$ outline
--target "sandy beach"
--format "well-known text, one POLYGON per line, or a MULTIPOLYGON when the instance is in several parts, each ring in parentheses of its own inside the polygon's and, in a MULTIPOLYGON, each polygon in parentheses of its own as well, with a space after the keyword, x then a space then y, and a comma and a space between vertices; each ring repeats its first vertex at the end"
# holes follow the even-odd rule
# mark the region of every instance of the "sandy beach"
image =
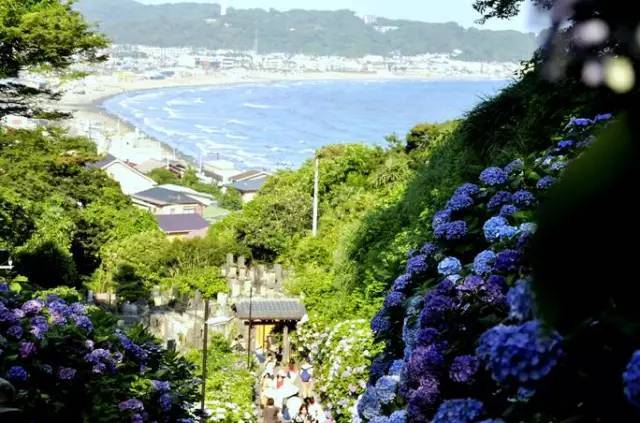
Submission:
POLYGON ((339 73, 325 72, 303 73, 273 73, 252 71, 254 72, 221 72, 213 74, 193 77, 175 77, 158 80, 135 78, 119 78, 115 76, 92 76, 64 85, 64 94, 57 107, 72 114, 72 118, 64 122, 64 126, 74 135, 87 136, 95 142, 100 153, 109 153, 121 159, 136 163, 141 163, 148 159, 162 160, 180 158, 195 164, 196 159, 182 154, 171 147, 139 131, 131 125, 106 111, 102 105, 108 98, 125 93, 167 88, 230 85, 250 83, 274 83, 284 81, 355 80, 374 80, 415 79, 423 80, 466 79, 488 79, 471 76, 467 78, 458 78, 435 77, 423 74, 359 73, 339 73))

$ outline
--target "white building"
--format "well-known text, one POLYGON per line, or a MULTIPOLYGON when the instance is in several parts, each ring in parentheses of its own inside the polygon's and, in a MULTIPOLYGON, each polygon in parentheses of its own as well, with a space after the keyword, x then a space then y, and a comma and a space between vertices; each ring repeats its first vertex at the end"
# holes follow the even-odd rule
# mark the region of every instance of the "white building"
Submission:
POLYGON ((109 154, 104 159, 88 166, 104 170, 113 179, 120 184, 122 192, 128 196, 135 193, 153 188, 156 184, 156 182, 139 171, 113 156, 109 154))

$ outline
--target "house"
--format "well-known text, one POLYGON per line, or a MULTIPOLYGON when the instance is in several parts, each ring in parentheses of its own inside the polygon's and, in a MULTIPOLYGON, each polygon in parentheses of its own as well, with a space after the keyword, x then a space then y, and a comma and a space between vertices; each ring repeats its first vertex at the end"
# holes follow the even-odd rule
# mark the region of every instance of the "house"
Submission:
POLYGON ((136 166, 136 169, 145 174, 147 174, 156 169, 161 168, 166 168, 167 166, 166 161, 162 161, 154 159, 148 159, 136 166))
POLYGON ((230 178, 238 174, 239 172, 234 166, 233 162, 226 160, 219 159, 217 160, 209 161, 203 165, 203 171, 205 175, 215 181, 220 185, 225 185, 230 182, 230 178))
POLYGON ((135 193, 153 188, 156 184, 154 180, 148 177, 138 170, 112 155, 108 154, 105 158, 99 161, 89 164, 88 167, 104 170, 113 179, 119 183, 122 191, 125 195, 130 195, 135 193))
POLYGON ((240 192, 242 199, 244 203, 251 201, 255 196, 260 189, 266 182, 268 178, 266 177, 257 179, 253 179, 242 181, 235 182, 227 186, 234 189, 240 192))
POLYGON ((200 192, 190 188, 184 186, 172 184, 164 184, 157 187, 162 188, 172 191, 179 192, 183 193, 192 198, 199 201, 206 206, 217 205, 217 202, 211 194, 200 192))
POLYGON ((180 238, 189 239, 197 237, 203 237, 206 235, 209 224, 203 217, 197 214, 190 213, 190 214, 155 215, 156 219, 161 230, 166 234, 168 238, 173 239, 180 238))
POLYGON ((229 178, 231 182, 240 182, 261 179, 265 179, 271 175, 270 173, 262 170, 253 169, 251 170, 244 171, 233 176, 229 178))
POLYGON ((132 203, 140 208, 147 210, 154 214, 159 215, 196 214, 202 216, 204 208, 204 204, 200 201, 182 192, 173 191, 165 188, 158 187, 154 187, 131 195, 132 203))
POLYGON ((211 205, 206 207, 204 211, 203 216, 206 220, 213 224, 223 219, 231 213, 229 210, 220 207, 216 205, 211 205))

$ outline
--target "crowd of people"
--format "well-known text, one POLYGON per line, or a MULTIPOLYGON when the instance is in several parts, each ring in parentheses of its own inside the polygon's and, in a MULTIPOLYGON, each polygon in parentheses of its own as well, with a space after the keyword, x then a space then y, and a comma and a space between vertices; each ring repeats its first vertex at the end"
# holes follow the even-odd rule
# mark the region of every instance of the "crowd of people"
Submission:
POLYGON ((314 392, 313 366, 304 360, 299 368, 294 360, 290 360, 286 366, 279 365, 274 355, 269 354, 263 364, 263 370, 260 381, 260 402, 262 409, 263 423, 332 423, 332 419, 326 415, 314 392))

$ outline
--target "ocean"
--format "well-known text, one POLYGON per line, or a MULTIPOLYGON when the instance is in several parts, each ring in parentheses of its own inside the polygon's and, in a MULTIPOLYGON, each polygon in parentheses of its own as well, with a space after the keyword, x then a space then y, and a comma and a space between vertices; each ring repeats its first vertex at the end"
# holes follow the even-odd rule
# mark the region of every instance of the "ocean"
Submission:
POLYGON ((461 117, 482 99, 495 94, 507 85, 508 81, 436 81, 418 80, 348 81, 342 80, 266 83, 200 87, 184 87, 125 93, 108 99, 102 106, 109 112, 183 153, 204 161, 222 159, 233 161, 238 169, 255 168, 273 169, 299 166, 304 160, 313 157, 315 149, 328 144, 360 142, 375 145, 386 145, 385 136, 393 133, 403 136, 418 122, 440 122, 461 117))

